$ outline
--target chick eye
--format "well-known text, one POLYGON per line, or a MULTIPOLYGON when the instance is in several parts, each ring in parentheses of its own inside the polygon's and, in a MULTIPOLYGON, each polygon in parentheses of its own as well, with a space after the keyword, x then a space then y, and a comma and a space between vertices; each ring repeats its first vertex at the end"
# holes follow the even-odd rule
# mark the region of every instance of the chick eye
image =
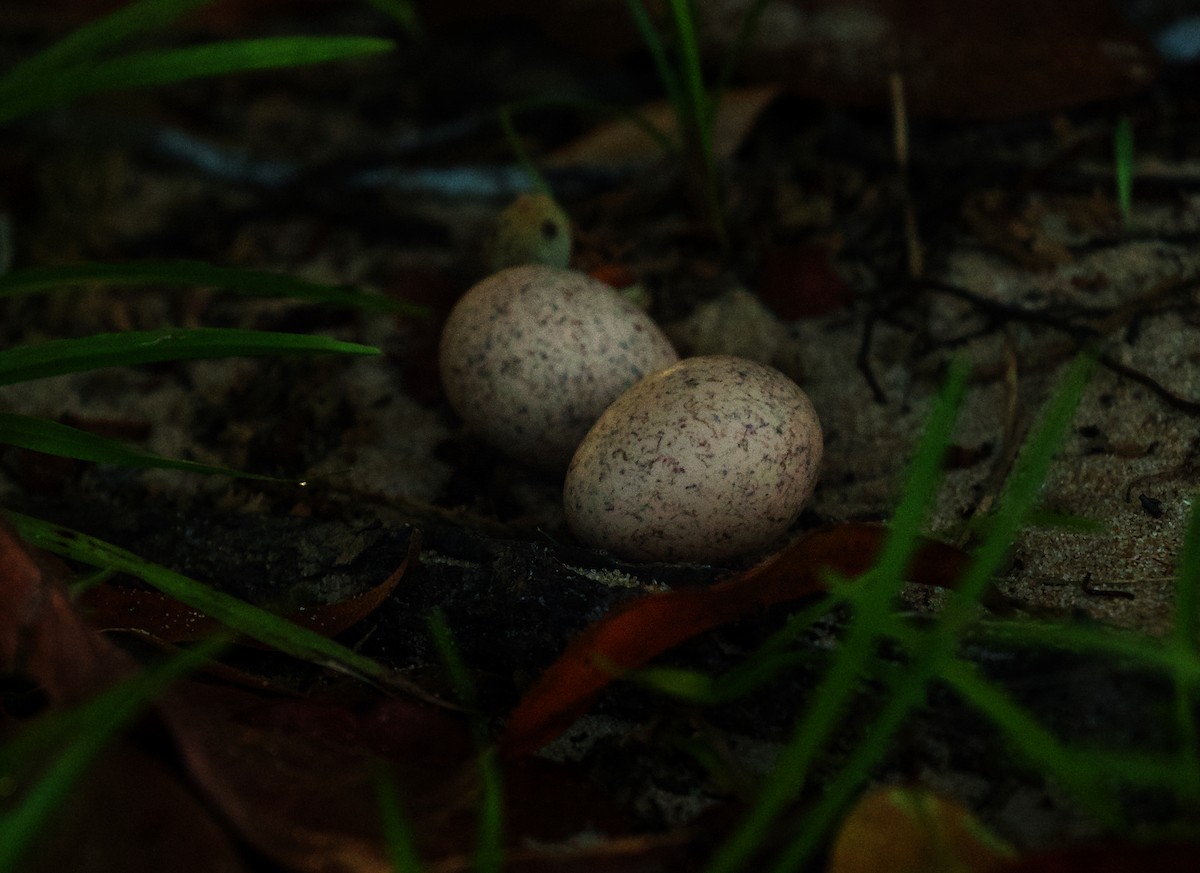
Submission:
POLYGON ((557 225, 551 220, 548 219, 543 222, 541 230, 545 239, 551 240, 557 237, 559 230, 557 225))

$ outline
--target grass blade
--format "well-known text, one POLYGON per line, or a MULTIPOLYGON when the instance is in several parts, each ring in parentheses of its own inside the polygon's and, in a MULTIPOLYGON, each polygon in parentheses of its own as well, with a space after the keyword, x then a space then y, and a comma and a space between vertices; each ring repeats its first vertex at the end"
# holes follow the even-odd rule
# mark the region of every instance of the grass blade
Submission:
POLYGON ((832 732, 861 675, 872 659, 893 599, 902 584, 902 572, 915 547, 916 538, 933 499, 945 455, 965 389, 969 367, 959 360, 951 369, 911 465, 906 488, 876 568, 858 583, 864 592, 839 655, 815 693, 804 718, 798 722, 790 740, 743 823, 713 857, 706 873, 733 873, 741 869, 763 841, 777 816, 805 783, 811 763, 832 732))
MULTIPOLYGON (((1044 410, 1041 423, 1014 465, 988 536, 976 553, 962 582, 927 635, 925 645, 891 689, 880 715, 865 733, 866 738, 856 750, 806 819, 800 835, 780 856, 771 873, 790 873, 801 868, 818 848, 835 819, 886 752, 891 739, 914 709, 925 699, 927 685, 954 656, 958 641, 985 587, 998 568, 1025 517, 1033 507, 1050 464, 1075 413, 1094 361, 1090 356, 1080 354, 1068 369, 1062 383, 1044 410)), ((890 616, 883 615, 876 629, 883 630, 890 616)))
POLYGON ((21 860, 34 838, 45 830, 46 824, 87 769, 107 745, 153 701, 173 683, 210 660, 227 641, 218 638, 184 651, 163 664, 149 669, 105 692, 73 712, 69 720, 71 737, 58 756, 14 808, 0 815, 0 871, 5 872, 22 869, 21 860))
POLYGON ((85 25, 13 68, 0 79, 0 92, 18 90, 35 82, 45 76, 52 76, 63 67, 88 62, 101 53, 141 33, 162 29, 186 13, 208 4, 213 0, 139 0, 85 25))
POLYGON ((399 793, 395 772, 388 762, 380 761, 373 769, 373 778, 376 794, 376 801, 383 827, 384 839, 394 873, 420 873, 424 870, 416 846, 416 841, 410 821, 405 813, 399 793))
POLYGON ((412 36, 421 36, 422 29, 415 6, 408 0, 366 0, 370 5, 397 23, 412 36))
POLYGON ((473 867, 474 873, 500 873, 504 865, 504 802, 502 777, 494 746, 489 744, 484 725, 480 717, 474 687, 441 609, 436 607, 430 614, 427 621, 436 648, 449 676, 459 702, 471 715, 472 734, 479 753, 480 783, 480 802, 478 836, 473 867))
POLYGON ((217 620, 229 628, 279 651, 303 660, 335 668, 351 674, 395 687, 403 687, 428 700, 428 695, 400 678, 385 666, 315 632, 296 625, 288 620, 159 565, 146 561, 131 553, 112 544, 73 530, 14 512, 7 512, 7 516, 24 538, 33 545, 91 566, 115 570, 143 580, 157 590, 217 620))
POLYGON ((672 105, 678 108, 682 106, 684 97, 682 84, 672 66, 667 48, 641 0, 626 0, 626 4, 634 21, 637 31, 650 52, 660 79, 672 105))
POLYGON ((318 283, 271 272, 217 266, 202 262, 182 261, 144 261, 124 263, 86 263, 62 266, 25 268, 0 276, 0 297, 14 297, 75 287, 118 284, 158 284, 178 286, 214 286, 232 292, 261 297, 290 297, 318 303, 352 307, 366 311, 423 315, 427 313, 426 308, 383 296, 363 293, 348 287, 318 283))
POLYGON ((380 351, 372 347, 310 335, 217 328, 195 328, 133 331, 74 339, 55 340, 0 351, 0 386, 41 378, 108 367, 216 357, 325 353, 376 355, 380 351))
POLYGON ((0 413, 0 443, 65 458, 130 467, 171 469, 211 475, 223 475, 267 481, 285 481, 278 478, 184 460, 168 458, 135 449, 119 441, 103 437, 50 420, 9 413, 0 413))
POLYGON ((99 91, 170 84, 192 79, 241 72, 320 63, 389 50, 395 46, 390 40, 368 37, 329 37, 291 36, 230 41, 188 47, 139 52, 92 64, 83 64, 59 70, 15 90, 5 90, 0 96, 0 123, 99 91))
POLYGON ((1123 114, 1117 122, 1114 132, 1114 161, 1115 183, 1119 211, 1125 228, 1129 226, 1132 209, 1134 172, 1134 136, 1131 118, 1123 114))

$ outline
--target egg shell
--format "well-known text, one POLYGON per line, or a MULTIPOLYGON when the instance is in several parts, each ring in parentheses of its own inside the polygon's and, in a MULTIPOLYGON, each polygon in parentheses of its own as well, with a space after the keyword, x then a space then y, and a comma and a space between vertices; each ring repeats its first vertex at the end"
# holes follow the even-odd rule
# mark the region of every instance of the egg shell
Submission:
POLYGON ((684 360, 639 382, 616 400, 597 421, 578 448, 566 473, 564 503, 568 524, 581 541, 636 560, 718 562, 765 548, 789 529, 815 486, 824 445, 820 424, 809 398, 793 381, 771 367, 735 356, 703 356, 684 360))
POLYGON ((439 359, 442 382, 451 406, 475 434, 519 461, 545 469, 562 472, 579 443, 605 408, 638 380, 679 360, 670 342, 648 315, 608 286, 580 272, 541 265, 526 265, 505 269, 479 282, 458 301, 449 316, 440 341, 439 359))

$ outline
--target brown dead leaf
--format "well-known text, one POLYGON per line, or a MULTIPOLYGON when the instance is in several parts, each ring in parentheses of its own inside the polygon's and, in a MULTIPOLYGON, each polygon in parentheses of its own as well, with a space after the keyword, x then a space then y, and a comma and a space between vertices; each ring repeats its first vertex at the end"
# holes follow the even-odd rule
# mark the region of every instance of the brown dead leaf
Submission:
POLYGON ((985 873, 1015 855, 1015 850, 1005 842, 989 832, 970 812, 956 803, 925 790, 893 786, 874 789, 859 800, 842 823, 831 850, 827 873, 985 873))
MULTIPOLYGON (((551 167, 578 166, 583 165, 613 167, 642 166, 664 158, 662 147, 640 125, 629 119, 623 118, 602 124, 550 155, 544 162, 551 167)), ((722 95, 713 123, 713 152, 717 160, 727 160, 738 150, 762 113, 779 94, 780 88, 773 86, 760 86, 729 91, 722 95)), ((663 100, 642 107, 637 111, 648 123, 674 143, 680 140, 677 117, 672 106, 663 100)))

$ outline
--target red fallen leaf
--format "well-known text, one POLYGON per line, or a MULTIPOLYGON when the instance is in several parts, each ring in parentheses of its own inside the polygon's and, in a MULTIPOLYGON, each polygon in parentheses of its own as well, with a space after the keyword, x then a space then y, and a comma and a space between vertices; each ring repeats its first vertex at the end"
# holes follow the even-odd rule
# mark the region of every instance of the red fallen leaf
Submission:
POLYGON ((1133 844, 1110 841, 1089 845, 1062 847, 1030 853, 990 869, 988 873, 1139 873, 1143 871, 1183 871, 1196 869, 1200 854, 1200 843, 1133 844))
MULTIPOLYGON (((915 116, 966 119, 1001 118, 1070 107, 1134 92, 1151 82, 1160 61, 1145 35, 1126 21, 1110 0, 973 0, 776 0, 766 5, 740 66, 749 82, 780 84, 800 95, 845 105, 890 106, 889 76, 897 72, 904 78, 908 112, 915 116)), ((444 0, 421 9, 429 23, 501 15, 526 17, 559 44, 589 56, 611 59, 642 47, 623 0, 444 0)), ((732 0, 703 6, 698 19, 699 39, 709 60, 720 63, 737 39, 742 19, 757 0, 732 0)))
MULTIPOLYGON (((93 625, 105 630, 136 630, 168 644, 209 638, 221 625, 201 612, 157 591, 132 587, 106 584, 89 589, 81 597, 93 625)), ((410 540, 408 553, 396 570, 376 586, 360 594, 335 603, 312 605, 288 617, 294 623, 330 637, 335 636, 365 618, 377 609, 394 589, 420 550, 420 534, 415 530, 410 540)))
POLYGON ((588 272, 592 277, 620 291, 637 283, 637 277, 629 267, 618 263, 606 263, 593 268, 588 272))
POLYGON ((26 675, 39 683, 52 702, 66 704, 82 701, 131 673, 134 668, 132 660, 111 643, 95 633, 74 607, 63 584, 68 572, 61 564, 33 549, 20 538, 7 521, 0 519, 0 672, 26 675))
POLYGON ((774 246, 765 253, 761 264, 758 291, 760 299, 785 321, 816 317, 847 307, 853 299, 853 291, 832 266, 827 249, 817 245, 774 246))
MULTIPOLYGON (((677 590, 628 602, 581 632, 520 700, 509 720, 499 746, 504 755, 517 756, 535 751, 573 723, 614 678, 614 671, 632 670, 691 637, 733 621, 757 608, 804 597, 824 591, 824 573, 831 571, 851 578, 871 568, 887 533, 882 526, 848 522, 816 530, 802 536, 778 554, 751 569, 707 588, 677 590)), ((953 586, 964 568, 968 556, 959 549, 930 540, 922 541, 910 565, 907 578, 930 584, 953 586)))

